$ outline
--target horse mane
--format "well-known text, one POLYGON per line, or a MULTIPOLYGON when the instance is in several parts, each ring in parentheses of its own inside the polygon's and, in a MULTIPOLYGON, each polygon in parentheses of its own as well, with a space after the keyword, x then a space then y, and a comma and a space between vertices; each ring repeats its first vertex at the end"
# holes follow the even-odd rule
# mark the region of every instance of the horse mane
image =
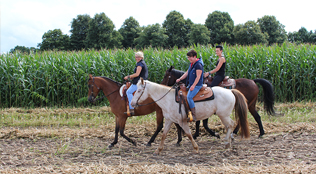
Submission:
POLYGON ((104 78, 102 79, 109 80, 115 83, 119 86, 123 86, 121 85, 123 84, 116 81, 113 80, 113 79, 103 76, 95 76, 97 77, 104 78))
POLYGON ((181 77, 184 73, 184 71, 173 69, 171 70, 171 74, 172 74, 177 78, 181 77))

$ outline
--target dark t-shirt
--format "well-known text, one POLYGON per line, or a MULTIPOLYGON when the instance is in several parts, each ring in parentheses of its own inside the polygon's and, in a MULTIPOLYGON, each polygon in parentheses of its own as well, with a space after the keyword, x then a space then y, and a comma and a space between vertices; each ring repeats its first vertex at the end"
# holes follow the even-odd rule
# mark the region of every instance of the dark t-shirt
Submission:
POLYGON ((148 76, 148 69, 146 64, 144 60, 140 60, 142 61, 137 62, 136 66, 134 70, 134 74, 135 72, 136 74, 137 66, 141 66, 142 68, 140 75, 137 77, 133 78, 132 83, 133 84, 137 84, 137 83, 141 76, 144 80, 147 80, 148 76))

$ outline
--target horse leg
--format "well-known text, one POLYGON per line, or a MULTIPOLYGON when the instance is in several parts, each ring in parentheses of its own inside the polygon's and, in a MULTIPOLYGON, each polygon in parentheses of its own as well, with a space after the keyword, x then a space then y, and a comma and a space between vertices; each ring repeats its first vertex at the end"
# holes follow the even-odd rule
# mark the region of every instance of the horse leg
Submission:
POLYGON ((126 124, 127 116, 126 115, 122 116, 119 120, 120 129, 119 127, 120 135, 124 138, 129 142, 130 142, 134 145, 136 146, 136 142, 131 139, 124 134, 125 124, 126 124))
POLYGON ((166 138, 167 134, 171 127, 172 123, 170 120, 165 120, 165 126, 162 137, 160 145, 158 147, 154 153, 154 155, 159 155, 162 150, 163 150, 164 142, 166 138))
POLYGON ((159 107, 159 109, 156 109, 156 118, 157 126, 156 130, 154 134, 149 141, 146 146, 151 146, 151 143, 154 142, 155 139, 160 131, 162 130, 163 126, 163 116, 162 111, 159 107))
MULTIPOLYGON (((199 136, 199 134, 200 120, 199 120, 195 122, 196 124, 196 131, 193 136, 194 140, 195 139, 199 136)), ((204 125, 204 121, 203 119, 203 123, 204 125)))
POLYGON ((177 129, 178 135, 178 140, 176 144, 176 146, 178 146, 179 147, 182 140, 182 131, 183 131, 181 127, 180 128, 179 124, 175 123, 177 129))
POLYGON ((261 117, 258 113, 255 108, 255 105, 250 105, 252 106, 248 107, 250 112, 253 116, 257 123, 258 124, 260 133, 258 137, 260 138, 261 137, 265 134, 265 132, 262 124, 261 117))
POLYGON ((230 117, 230 115, 226 116, 222 116, 218 115, 220 118, 223 124, 224 124, 227 131, 227 133, 225 139, 225 147, 226 149, 230 147, 231 147, 231 145, 232 139, 231 134, 233 130, 234 122, 230 117))
POLYGON ((118 135, 119 129, 118 118, 116 117, 115 116, 116 120, 115 132, 115 136, 114 140, 108 147, 110 150, 113 146, 114 148, 115 143, 116 145, 118 141, 118 135))
POLYGON ((187 135, 191 142, 195 151, 195 153, 199 153, 199 148, 197 144, 194 140, 190 131, 190 129, 187 123, 188 122, 184 122, 182 126, 182 128, 184 131, 186 135, 187 135))
POLYGON ((217 134, 212 130, 208 127, 208 118, 203 120, 203 125, 207 132, 208 132, 213 136, 217 137, 219 140, 220 138, 219 134, 217 134))

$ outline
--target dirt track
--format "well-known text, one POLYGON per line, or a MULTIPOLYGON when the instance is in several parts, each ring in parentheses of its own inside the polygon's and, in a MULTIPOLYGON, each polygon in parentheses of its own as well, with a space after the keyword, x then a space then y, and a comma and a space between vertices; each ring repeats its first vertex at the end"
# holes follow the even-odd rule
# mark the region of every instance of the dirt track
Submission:
MULTIPOLYGON (((155 142, 150 148, 145 146, 150 137, 152 130, 148 129, 140 133, 135 130, 144 130, 143 126, 132 125, 126 130, 126 134, 138 142, 136 147, 121 137, 117 145, 111 150, 106 147, 113 141, 113 127, 97 129, 68 129, 70 128, 52 130, 48 129, 0 129, 0 171, 10 173, 16 171, 37 172, 50 170, 52 172, 63 172, 67 171, 76 173, 83 168, 89 166, 93 169, 101 169, 110 173, 131 172, 138 172, 137 168, 144 167, 143 172, 161 172, 165 173, 172 172, 178 173, 180 171, 203 173, 212 172, 224 173, 231 170, 235 173, 243 172, 242 168, 247 168, 246 172, 260 173, 262 168, 266 171, 275 172, 279 172, 269 167, 281 166, 280 171, 311 173, 316 170, 316 143, 315 124, 300 123, 295 125, 283 125, 265 124, 267 134, 262 138, 258 139, 255 125, 252 125, 251 139, 247 140, 242 140, 236 136, 231 149, 224 149, 223 139, 225 135, 221 133, 221 139, 211 137, 202 130, 201 135, 196 141, 199 146, 199 154, 194 154, 192 145, 186 137, 183 137, 183 141, 180 147, 175 147, 176 139, 176 135, 174 129, 169 133, 166 140, 165 147, 160 156, 154 156, 153 153, 156 149, 160 140, 161 134, 159 134, 155 142), (148 171, 149 166, 163 165, 158 169, 148 171), (124 169, 127 165, 131 170, 124 169), (255 172, 260 167, 260 171, 255 172), (77 172, 73 169, 77 167, 77 172), (173 171, 172 168, 178 168, 173 171), (219 172, 216 168, 220 168, 219 172)), ((82 172, 94 172, 87 169, 82 172)))

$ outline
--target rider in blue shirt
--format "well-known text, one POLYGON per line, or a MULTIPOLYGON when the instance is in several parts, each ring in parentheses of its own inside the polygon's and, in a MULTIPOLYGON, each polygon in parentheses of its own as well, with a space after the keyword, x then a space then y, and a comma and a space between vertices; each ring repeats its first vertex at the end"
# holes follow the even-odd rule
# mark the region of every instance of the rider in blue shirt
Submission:
POLYGON ((193 99, 193 98, 199 91, 202 88, 203 84, 203 80, 202 76, 204 72, 203 68, 204 64, 201 57, 199 60, 197 57, 197 52, 194 50, 192 50, 187 53, 187 57, 190 62, 190 65, 188 69, 180 78, 176 80, 177 83, 181 81, 183 79, 187 78, 189 90, 187 96, 188 103, 193 117, 193 121, 196 121, 196 114, 195 105, 193 99))

